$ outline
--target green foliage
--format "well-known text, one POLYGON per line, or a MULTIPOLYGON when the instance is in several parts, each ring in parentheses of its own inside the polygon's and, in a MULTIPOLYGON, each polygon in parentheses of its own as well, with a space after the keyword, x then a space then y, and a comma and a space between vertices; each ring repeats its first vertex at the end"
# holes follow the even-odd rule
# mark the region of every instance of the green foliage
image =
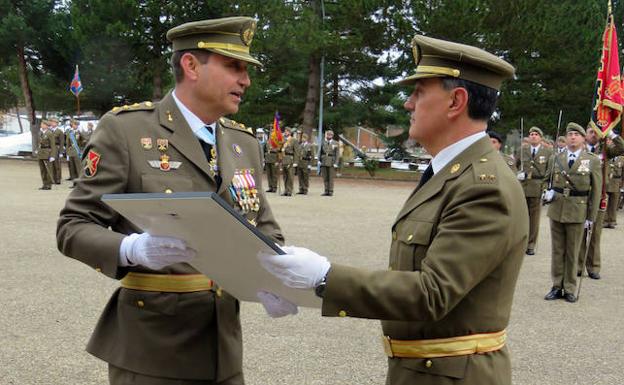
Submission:
POLYGON ((379 161, 374 158, 368 157, 366 158, 361 160, 365 169, 369 174, 372 178, 373 176, 374 178, 376 170, 379 168, 379 161))

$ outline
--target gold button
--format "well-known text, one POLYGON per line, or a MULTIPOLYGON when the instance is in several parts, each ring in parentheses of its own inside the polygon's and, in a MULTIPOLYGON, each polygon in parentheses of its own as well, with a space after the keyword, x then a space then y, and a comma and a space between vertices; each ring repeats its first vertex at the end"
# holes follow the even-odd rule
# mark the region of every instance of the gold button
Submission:
POLYGON ((411 234, 407 237, 407 241, 411 241, 413 239, 413 235, 411 234))
POLYGON ((142 300, 138 300, 137 303, 136 303, 139 308, 143 308, 144 306, 144 302, 142 300))
POLYGON ((346 317, 347 314, 346 311, 342 310, 341 311, 340 310, 338 314, 339 316, 340 317, 346 317))
POLYGON ((222 290, 221 288, 217 288, 216 293, 216 294, 218 297, 222 297, 222 290))
POLYGON ((95 269, 96 272, 101 272, 101 268, 97 267, 95 269))
POLYGON ((170 189, 168 188, 163 191, 167 194, 170 194, 174 192, 170 189))
POLYGON ((425 366, 428 368, 431 368, 433 364, 434 363, 430 360, 428 360, 425 362, 425 366))
POLYGON ((392 239, 395 240, 397 239, 397 235, 396 231, 393 231, 392 234, 392 239))

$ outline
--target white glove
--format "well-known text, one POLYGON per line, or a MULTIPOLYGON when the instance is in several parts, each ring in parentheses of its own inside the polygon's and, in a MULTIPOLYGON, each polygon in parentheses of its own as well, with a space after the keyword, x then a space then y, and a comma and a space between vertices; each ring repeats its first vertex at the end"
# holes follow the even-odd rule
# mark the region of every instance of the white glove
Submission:
POLYGON ((295 163, 294 162, 293 167, 297 168, 295 167, 298 167, 298 165, 299 164, 295 163))
POLYGON ((53 157, 49 157, 49 162, 51 162, 55 161, 55 158, 53 157))
POLYGON ((586 229, 591 229, 593 225, 593 221, 589 220, 585 220, 584 227, 586 229))
POLYGON ((167 266, 177 263, 190 261, 196 255, 196 251, 187 247, 185 242, 179 239, 170 237, 151 236, 146 233, 139 234, 133 233, 123 239, 120 247, 119 266, 130 266, 141 265, 149 268, 153 270, 159 270, 167 266))
POLYGON ((550 202, 553 200, 555 191, 551 189, 547 189, 549 190, 545 190, 542 194, 542 201, 546 202, 550 202))
POLYGON ((321 161, 318 161, 317 163, 318 167, 321 167, 321 161))
POLYGON ((333 166, 334 168, 338 168, 339 167, 338 164, 334 164, 333 166))
POLYGON ((309 289, 316 287, 323 279, 329 270, 331 265, 329 261, 324 257, 308 249, 294 246, 286 246, 281 248, 288 254, 282 255, 276 255, 262 254, 258 256, 261 264, 265 269, 282 281, 284 285, 292 288, 309 289))
POLYGON ((308 170, 312 170, 312 165, 309 165, 307 166, 308 170))
POLYGON ((519 172, 517 175, 517 179, 520 181, 524 181, 526 178, 526 173, 524 172, 519 172))
POLYGON ((615 132, 611 131, 610 132, 608 136, 610 139, 614 139, 618 136, 615 132))
POLYGON ((270 317, 275 318, 281 317, 289 315, 294 315, 298 313, 298 306, 280 296, 266 291, 260 291, 256 293, 258 298, 262 304, 265 310, 270 317))

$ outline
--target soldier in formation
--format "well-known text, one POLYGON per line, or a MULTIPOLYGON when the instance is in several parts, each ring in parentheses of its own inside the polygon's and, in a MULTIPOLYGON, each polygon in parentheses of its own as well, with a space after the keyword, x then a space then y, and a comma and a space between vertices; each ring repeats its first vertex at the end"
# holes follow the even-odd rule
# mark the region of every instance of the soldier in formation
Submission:
POLYGON ((333 138, 334 134, 332 130, 327 130, 325 133, 325 139, 321 145, 319 164, 321 169, 321 175, 324 185, 324 193, 320 194, 323 196, 332 196, 334 189, 334 181, 336 170, 338 167, 338 144, 333 138))
POLYGON ((294 185, 294 181, 295 171, 298 165, 297 160, 299 156, 299 143, 292 133, 291 128, 286 128, 284 131, 284 135, 285 141, 282 147, 282 169, 284 185, 284 192, 281 196, 292 196, 294 185))
POLYGON ((552 173, 552 186, 545 194, 545 200, 551 203, 547 214, 550 219, 552 250, 552 261, 551 266, 552 288, 545 296, 545 300, 554 300, 562 298, 566 301, 572 303, 577 301, 577 278, 578 256, 581 249, 584 228, 590 228, 595 223, 601 195, 602 178, 599 158, 590 152, 585 151, 584 140, 586 133, 585 129, 576 123, 571 122, 567 125, 566 132, 567 147, 566 151, 554 155, 550 160, 548 166, 548 178, 552 173))
POLYGON ((299 190, 297 194, 307 195, 309 188, 309 177, 315 155, 315 149, 313 144, 308 141, 308 135, 305 133, 301 133, 301 140, 299 152, 299 158, 297 162, 297 171, 299 190))
POLYGON ((58 124, 58 119, 53 117, 53 118, 48 119, 50 126, 50 130, 53 132, 55 140, 56 152, 54 155, 55 160, 52 163, 53 175, 53 179, 55 184, 61 184, 62 176, 61 163, 61 159, 65 154, 65 141, 64 132, 58 124))
POLYGON ((495 150, 497 150, 503 158, 505 162, 514 173, 515 174, 517 173, 516 162, 512 156, 508 155, 500 151, 503 145, 503 141, 501 136, 495 131, 489 130, 487 132, 490 138, 491 143, 495 150))
POLYGON ((82 137, 82 134, 78 128, 78 121, 72 119, 70 122, 70 128, 65 135, 66 140, 65 143, 66 152, 70 174, 70 180, 74 181, 72 188, 75 186, 75 180, 80 176, 81 168, 82 149, 84 148, 84 141, 82 137))
POLYGON ((268 186, 269 188, 265 191, 268 192, 273 193, 277 192, 278 186, 278 180, 279 168, 281 153, 281 148, 275 148, 271 145, 271 141, 267 140, 265 147, 265 154, 264 159, 266 171, 268 186))
MULTIPOLYGON (((196 253, 181 239, 144 233, 101 201, 101 195, 108 193, 161 193, 207 191, 216 193, 272 241, 282 245, 284 239, 263 191, 261 156, 252 130, 222 116, 236 113, 245 91, 250 84, 247 66, 262 64, 249 53, 256 26, 256 21, 245 16, 185 23, 168 31, 167 38, 173 45, 171 63, 175 78, 175 88, 158 103, 146 102, 116 108, 104 115, 85 150, 83 174, 70 194, 60 215, 57 230, 58 247, 66 255, 86 263, 96 271, 120 281, 121 287, 113 294, 86 349, 108 363, 109 379, 112 385, 199 384, 244 385, 242 369, 242 339, 238 300, 188 264, 196 253)), ((221 251, 216 243, 204 258, 221 251)), ((261 299, 269 312, 272 308, 269 297, 261 299)))
POLYGON ((56 159, 55 158, 57 151, 54 133, 50 128, 50 123, 46 120, 41 121, 41 128, 39 134, 37 153, 38 160, 42 182, 42 187, 38 188, 41 190, 50 190, 51 186, 54 181, 53 172, 53 163, 56 159))
POLYGON ((528 145, 522 146, 520 156, 517 160, 519 169, 518 178, 522 185, 529 214, 529 240, 526 251, 526 255, 534 255, 538 237, 541 208, 541 197, 545 187, 545 178, 547 171, 548 161, 554 152, 542 144, 544 135, 542 131, 539 127, 533 127, 529 129, 528 145))
POLYGON ((603 227, 613 229, 617 226, 617 207, 620 200, 621 190, 623 186, 624 156, 621 155, 614 158, 609 161, 608 175, 609 181, 606 187, 606 191, 608 196, 608 204, 603 227))

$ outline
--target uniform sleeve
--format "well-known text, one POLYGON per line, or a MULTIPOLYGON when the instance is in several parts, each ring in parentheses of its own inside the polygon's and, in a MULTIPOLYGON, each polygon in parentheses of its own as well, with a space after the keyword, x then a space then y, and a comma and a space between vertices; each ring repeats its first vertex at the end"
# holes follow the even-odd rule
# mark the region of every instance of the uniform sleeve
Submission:
MULTIPOLYGON (((427 250, 419 271, 370 271, 333 264, 328 277, 322 309, 323 315, 336 317, 342 309, 348 316, 385 320, 398 320, 429 321, 443 318, 477 285, 495 270, 512 250, 526 246, 526 237, 518 237, 518 224, 512 224, 519 219, 510 217, 510 204, 496 185, 474 185, 457 189, 456 196, 442 212, 436 233, 427 250)), ((528 233, 528 219, 525 228, 528 233)))
POLYGON ((595 222, 600 203, 602 196, 602 173, 601 164, 597 157, 592 159, 591 172, 591 200, 587 206, 589 211, 587 214, 587 219, 593 222, 595 222))
POLYGON ((258 167, 260 177, 256 178, 256 187, 258 196, 260 197, 261 203, 256 222, 257 222, 256 228, 275 242, 280 245, 284 245, 285 240, 280 227, 274 217, 265 195, 262 180, 263 151, 262 146, 259 146, 259 169, 258 167))
POLYGON ((70 193, 57 224, 57 244, 60 251, 65 255, 78 260, 113 278, 119 278, 122 272, 118 270, 119 247, 125 235, 111 230, 119 219, 119 215, 101 201, 101 195, 108 193, 125 193, 128 177, 129 157, 126 139, 123 131, 115 123, 115 118, 111 115, 104 115, 85 151, 83 165, 91 176, 87 176, 85 172, 77 182, 76 188, 70 193))

